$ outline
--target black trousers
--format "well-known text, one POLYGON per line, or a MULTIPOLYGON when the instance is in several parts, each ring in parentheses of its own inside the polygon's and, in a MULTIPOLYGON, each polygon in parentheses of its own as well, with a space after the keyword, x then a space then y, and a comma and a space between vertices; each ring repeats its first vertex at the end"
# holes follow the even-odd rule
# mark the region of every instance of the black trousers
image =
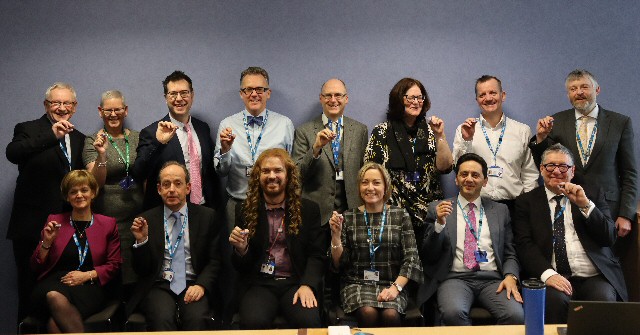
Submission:
POLYGON ((38 242, 27 240, 13 240, 13 249, 15 262, 17 273, 18 297, 18 323, 27 316, 30 311, 30 303, 31 295, 36 283, 36 276, 30 267, 30 258, 36 247, 38 242))
POLYGON ((209 315, 209 300, 206 293, 199 301, 186 304, 184 301, 184 296, 189 286, 195 284, 191 281, 187 281, 187 288, 181 294, 177 295, 171 290, 167 281, 158 281, 153 286, 141 304, 141 309, 145 317, 148 329, 152 331, 171 331, 182 330, 186 331, 207 329, 207 319, 209 315))
POLYGON ((546 287, 545 308, 545 324, 563 324, 567 323, 569 300, 605 301, 615 301, 619 299, 616 291, 612 285, 607 281, 605 277, 601 275, 591 277, 574 277, 568 278, 573 288, 573 295, 569 296, 551 287, 546 287))
MULTIPOLYGON (((251 285, 246 292, 240 304, 240 327, 243 329, 271 329, 274 318, 280 313, 284 316, 290 328, 321 328, 321 323, 319 309, 318 307, 310 308, 303 307, 299 298, 295 306, 293 303, 293 298, 296 292, 300 287, 299 280, 291 278, 284 279, 266 278, 259 283, 251 285)), ((316 300, 320 301, 320 298, 316 292, 316 300)))

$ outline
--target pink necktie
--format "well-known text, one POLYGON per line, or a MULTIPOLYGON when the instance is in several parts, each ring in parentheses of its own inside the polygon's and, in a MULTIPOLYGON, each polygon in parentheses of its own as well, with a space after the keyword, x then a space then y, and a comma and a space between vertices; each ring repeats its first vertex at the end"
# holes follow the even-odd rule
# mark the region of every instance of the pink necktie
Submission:
MULTIPOLYGON (((469 228, 469 226, 465 221, 465 234, 464 247, 463 260, 464 264, 468 269, 473 270, 478 270, 478 264, 475 257, 476 244, 476 240, 469 228)), ((473 210, 475 206, 474 203, 469 203, 468 206, 469 210, 467 214, 469 221, 473 227, 473 231, 477 231, 476 222, 475 212, 473 210)))
POLYGON ((202 200, 202 184, 201 179, 200 168, 201 160, 197 149, 196 144, 193 138, 191 124, 186 122, 185 126, 187 134, 188 147, 190 160, 188 170, 189 168, 191 187, 190 202, 196 204, 200 204, 202 200))

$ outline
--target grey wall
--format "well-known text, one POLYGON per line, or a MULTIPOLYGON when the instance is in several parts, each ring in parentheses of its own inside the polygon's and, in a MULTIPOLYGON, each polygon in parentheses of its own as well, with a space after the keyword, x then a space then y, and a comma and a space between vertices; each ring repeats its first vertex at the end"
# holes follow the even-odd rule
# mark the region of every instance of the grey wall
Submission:
MULTIPOLYGON (((55 81, 68 81, 78 90, 78 111, 72 120, 85 134, 98 130, 97 107, 101 91, 114 88, 125 92, 129 106, 129 127, 139 129, 166 114, 160 81, 173 70, 182 69, 193 78, 196 97, 192 112, 216 128, 222 118, 243 108, 238 93, 240 72, 249 65, 262 66, 270 72, 273 92, 268 108, 288 115, 297 126, 320 111, 318 100, 319 87, 328 77, 339 76, 348 84, 350 99, 347 113, 371 127, 383 120, 389 89, 402 77, 411 76, 423 81, 432 99, 432 113, 444 118, 450 143, 456 126, 469 116, 478 113, 473 94, 474 79, 485 73, 496 75, 502 79, 507 96, 506 107, 508 115, 532 126, 541 117, 569 107, 563 86, 565 74, 577 67, 588 68, 598 77, 602 90, 598 101, 605 107, 631 116, 638 132, 637 89, 640 85, 637 56, 640 52, 640 1, 429 1, 421 0, 399 1, 180 1, 4 1, 0 3, 1 21, 0 73, 4 83, 0 93, 0 143, 3 148, 10 141, 15 123, 40 117, 44 110, 42 104, 44 90, 55 81)), ((0 239, 1 286, 4 290, 1 312, 0 333, 14 332, 16 296, 15 273, 10 241, 0 239)), ((1 160, 0 218, 6 223, 9 217, 17 167, 6 160, 1 160)), ((452 178, 444 176, 448 194, 452 194, 452 178)), ((640 157, 640 145, 636 144, 636 157, 640 157)), ((1 224, 0 234, 5 234, 6 224, 1 224)))

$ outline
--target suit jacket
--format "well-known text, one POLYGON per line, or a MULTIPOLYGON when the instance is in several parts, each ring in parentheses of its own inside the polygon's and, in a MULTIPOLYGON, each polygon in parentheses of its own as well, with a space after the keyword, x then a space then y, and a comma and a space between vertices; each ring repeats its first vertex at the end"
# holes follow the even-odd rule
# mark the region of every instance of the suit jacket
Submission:
MULTIPOLYGON (((313 158, 313 146, 318 132, 325 128, 322 122, 322 116, 318 116, 311 121, 304 124, 296 129, 292 156, 301 173, 302 187, 303 196, 316 202, 320 207, 322 225, 326 225, 334 210, 334 201, 336 192, 335 169, 332 149, 330 143, 323 147, 318 159, 313 158)), ((343 120, 343 134, 341 146, 343 161, 343 175, 348 208, 355 208, 361 204, 359 193, 359 188, 356 182, 358 173, 363 164, 363 157, 368 139, 368 130, 366 125, 345 116, 343 120)))
MULTIPOLYGON (((441 282, 445 280, 449 274, 455 257, 457 238, 457 230, 465 222, 457 222, 457 213, 458 207, 454 205, 452 213, 446 218, 446 225, 440 233, 435 233, 435 225, 437 221, 436 207, 439 201, 434 201, 429 206, 426 219, 426 227, 424 240, 420 249, 420 256, 423 263, 423 269, 425 276, 425 283, 419 288, 418 297, 419 306, 428 300, 436 291, 441 282)), ((498 271, 502 277, 508 273, 519 276, 520 268, 514 247, 510 216, 507 206, 485 197, 481 199, 490 232, 492 246, 498 271)), ((457 197, 446 199, 456 204, 457 197)))
MULTIPOLYGON (((132 174, 140 184, 146 181, 146 189, 143 204, 145 210, 155 207, 162 204, 162 200, 157 191, 158 174, 163 164, 168 161, 176 161, 185 165, 185 159, 177 134, 165 145, 161 144, 156 138, 157 125, 161 121, 170 121, 168 113, 164 118, 144 128, 140 133, 135 163, 132 167, 132 174)), ((210 135, 211 131, 208 124, 191 116, 190 120, 200 142, 202 189, 205 200, 205 206, 212 208, 217 208, 222 204, 218 179, 213 164, 213 157, 214 145, 210 135)))
POLYGON ((603 189, 605 198, 608 203, 614 220, 620 215, 634 221, 637 205, 638 189, 636 161, 634 155, 634 136, 631 119, 627 116, 604 109, 600 106, 597 119, 598 127, 596 138, 592 149, 592 153, 586 165, 582 164, 576 141, 576 126, 575 113, 573 109, 563 111, 553 115, 554 119, 554 126, 548 137, 539 144, 535 144, 535 135, 529 145, 537 165, 539 166, 543 151, 551 145, 556 143, 560 143, 568 148, 573 153, 575 164, 575 180, 584 184, 589 184, 603 189))
MULTIPOLYGON (((118 277, 122 261, 120 251, 120 241, 115 218, 105 216, 98 214, 93 214, 93 225, 85 230, 93 263, 100 284, 104 286, 113 279, 118 277)), ((55 266, 58 262, 64 250, 73 237, 75 230, 70 223, 70 212, 66 213, 49 215, 46 222, 55 221, 61 225, 56 238, 52 244, 46 259, 42 262, 37 258, 42 244, 38 244, 31 258, 31 267, 38 275, 38 280, 43 279, 55 266)))
MULTIPOLYGON (((60 192, 60 185, 63 178, 69 171, 69 164, 51 128, 52 124, 46 114, 38 119, 17 124, 15 127, 12 141, 7 145, 6 152, 7 159, 18 166, 19 174, 17 178, 12 211, 7 234, 8 239, 24 241, 30 250, 35 246, 38 240, 43 223, 49 214, 70 211, 71 207, 62 199, 60 192)), ((82 152, 85 136, 78 129, 69 133, 71 152, 71 169, 83 169, 82 152)))
MULTIPOLYGON (((195 204, 188 203, 188 221, 190 252, 192 265, 197 277, 194 283, 203 287, 207 293, 211 293, 220 270, 221 260, 218 250, 219 237, 222 224, 213 209, 195 204)), ((164 219, 164 206, 162 205, 147 211, 139 215, 147 220, 148 226, 148 241, 137 248, 131 246, 134 269, 140 278, 130 300, 126 306, 126 314, 130 315, 147 294, 153 285, 159 278, 164 260, 165 242, 164 219)))
MULTIPOLYGON (((515 205, 514 232, 516 244, 516 250, 521 261, 525 277, 534 277, 539 279, 545 270, 553 268, 551 262, 553 250, 551 212, 545 192, 545 187, 539 187, 517 197, 515 205)), ((577 235, 588 257, 596 267, 612 285, 624 301, 628 300, 627 292, 621 268, 618 260, 610 248, 615 243, 617 236, 614 223, 610 216, 610 211, 602 193, 599 189, 584 187, 587 197, 593 201, 596 207, 586 219, 576 205, 571 202, 571 210, 573 221, 577 235)))
MULTIPOLYGON (((300 285, 306 285, 313 289, 317 296, 320 291, 326 264, 326 246, 324 234, 321 229, 319 208, 317 204, 307 199, 302 199, 302 206, 301 210, 302 222, 297 235, 288 234, 288 228, 290 224, 290 216, 286 215, 285 220, 286 242, 295 275, 300 279, 300 285)), ((235 268, 251 283, 260 279, 260 267, 265 258, 265 252, 269 247, 269 224, 264 202, 260 201, 258 205, 258 223, 254 237, 249 238, 249 248, 247 254, 241 256, 233 251, 231 261, 235 268)), ((242 211, 242 202, 236 206, 236 226, 244 229, 246 225, 242 211)))

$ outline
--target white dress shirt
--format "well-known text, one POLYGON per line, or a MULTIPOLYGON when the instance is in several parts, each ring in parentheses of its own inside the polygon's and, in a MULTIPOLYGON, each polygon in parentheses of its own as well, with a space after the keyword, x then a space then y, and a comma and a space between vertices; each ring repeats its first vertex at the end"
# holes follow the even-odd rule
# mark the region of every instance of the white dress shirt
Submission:
POLYGON ((454 162, 465 153, 475 153, 483 157, 489 166, 496 165, 503 168, 503 177, 488 177, 488 184, 482 188, 481 195, 486 196, 494 200, 512 200, 521 194, 529 191, 538 186, 537 182, 539 175, 539 171, 536 167, 528 144, 531 137, 531 130, 528 126, 512 119, 508 118, 503 114, 501 119, 494 128, 480 115, 479 120, 475 125, 475 132, 472 141, 465 141, 462 136, 461 126, 457 127, 454 139, 453 150, 454 162), (497 153, 495 162, 480 124, 484 125, 493 150, 497 147, 502 128, 504 122, 506 122, 505 132, 502 143, 497 153))

